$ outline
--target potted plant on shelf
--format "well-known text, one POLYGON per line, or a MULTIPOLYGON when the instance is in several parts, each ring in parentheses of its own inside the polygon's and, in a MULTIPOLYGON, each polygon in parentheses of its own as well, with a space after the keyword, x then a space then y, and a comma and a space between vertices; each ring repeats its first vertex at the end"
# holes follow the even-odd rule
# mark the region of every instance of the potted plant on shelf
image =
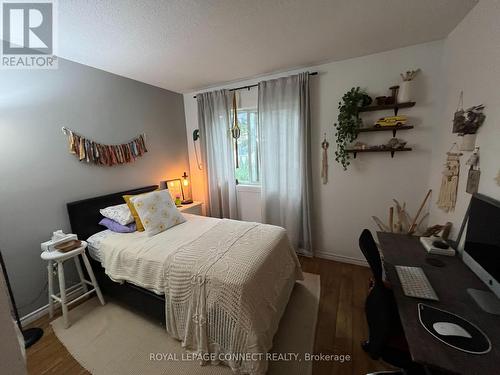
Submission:
POLYGON ((349 160, 349 155, 345 147, 357 138, 359 129, 363 123, 359 115, 359 108, 371 104, 371 99, 364 90, 361 90, 358 86, 350 90, 343 95, 342 100, 339 104, 338 122, 333 125, 337 131, 335 132, 337 148, 335 152, 335 160, 342 165, 345 171, 350 163, 349 160))
POLYGON ((462 143, 460 147, 460 151, 470 151, 474 150, 477 132, 484 122, 486 118, 485 114, 483 113, 484 105, 478 105, 467 109, 464 112, 462 109, 462 114, 460 119, 455 118, 457 124, 455 129, 459 136, 462 136, 462 143))

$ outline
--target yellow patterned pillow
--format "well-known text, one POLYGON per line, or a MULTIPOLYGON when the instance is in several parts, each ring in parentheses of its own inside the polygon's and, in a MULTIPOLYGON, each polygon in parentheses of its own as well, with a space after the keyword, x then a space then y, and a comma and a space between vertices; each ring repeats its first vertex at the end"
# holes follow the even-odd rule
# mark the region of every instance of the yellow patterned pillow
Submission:
MULTIPOLYGON (((144 194, 140 194, 138 195, 124 195, 123 197, 125 201, 131 212, 136 224, 136 229, 141 232, 144 231, 144 227, 134 205, 131 201, 130 198, 135 197, 144 194)), ((147 194, 149 193, 144 193, 147 194)))
POLYGON ((134 207, 148 236, 152 236, 178 224, 185 222, 185 219, 173 202, 168 190, 161 190, 130 197, 130 201, 134 207))

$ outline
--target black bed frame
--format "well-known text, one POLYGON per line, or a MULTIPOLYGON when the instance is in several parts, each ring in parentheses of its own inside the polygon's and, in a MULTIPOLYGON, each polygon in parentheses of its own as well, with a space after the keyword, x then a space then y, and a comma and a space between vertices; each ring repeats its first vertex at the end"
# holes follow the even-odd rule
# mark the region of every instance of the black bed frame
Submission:
MULTIPOLYGON (((112 281, 105 273, 104 269, 100 263, 91 257, 89 257, 93 270, 101 290, 104 294, 134 310, 140 312, 160 323, 163 327, 165 323, 165 300, 163 296, 154 293, 148 290, 126 282, 122 284, 112 281)), ((136 189, 106 195, 78 201, 67 203, 67 207, 72 233, 77 234, 79 239, 85 240, 92 235, 105 229, 98 224, 102 217, 99 210, 106 207, 124 203, 123 195, 134 195, 153 191, 157 189, 157 184, 136 189)))

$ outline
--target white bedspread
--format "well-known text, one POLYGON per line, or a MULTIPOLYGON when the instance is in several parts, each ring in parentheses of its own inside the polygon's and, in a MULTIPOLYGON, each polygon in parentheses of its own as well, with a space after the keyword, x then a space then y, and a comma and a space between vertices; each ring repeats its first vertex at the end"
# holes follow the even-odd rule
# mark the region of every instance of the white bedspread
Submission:
POLYGON ((260 375, 266 373, 267 365, 265 355, 269 350, 295 281, 302 278, 299 261, 290 245, 284 229, 269 225, 193 216, 186 222, 152 237, 148 237, 140 233, 107 236, 101 243, 101 259, 108 275, 116 281, 125 280, 159 293, 164 293, 166 301, 166 325, 168 333, 179 340, 186 349, 199 353, 212 353, 216 359, 227 363, 236 373, 260 375), (218 354, 248 354, 258 354, 246 357, 240 355, 235 357, 223 356, 218 354))
POLYGON ((164 266, 168 257, 179 248, 197 238, 214 226, 218 223, 218 219, 194 215, 184 214, 186 222, 173 227, 152 237, 148 237, 145 232, 121 233, 110 233, 100 239, 99 258, 107 275, 113 280, 119 282, 126 281, 160 294, 164 294, 165 288, 164 266))

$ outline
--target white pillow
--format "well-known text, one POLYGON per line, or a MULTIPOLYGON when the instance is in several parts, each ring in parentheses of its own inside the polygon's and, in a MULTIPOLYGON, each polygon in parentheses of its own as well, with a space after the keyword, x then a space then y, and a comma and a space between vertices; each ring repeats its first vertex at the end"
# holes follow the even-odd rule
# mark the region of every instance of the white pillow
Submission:
POLYGON ((135 196, 130 199, 138 214, 148 236, 152 236, 178 224, 185 222, 186 220, 174 204, 168 190, 161 190, 135 196))
POLYGON ((129 208, 126 203, 118 205, 110 206, 100 210, 101 215, 105 217, 115 221, 122 225, 126 225, 131 223, 135 220, 129 208))

